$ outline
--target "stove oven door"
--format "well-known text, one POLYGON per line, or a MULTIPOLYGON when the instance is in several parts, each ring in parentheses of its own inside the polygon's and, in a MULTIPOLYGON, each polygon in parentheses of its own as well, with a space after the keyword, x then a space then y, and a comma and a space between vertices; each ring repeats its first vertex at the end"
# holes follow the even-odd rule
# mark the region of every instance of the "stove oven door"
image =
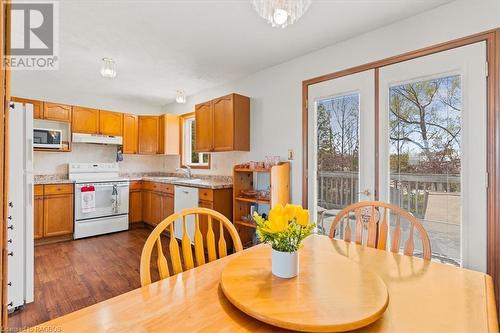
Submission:
POLYGON ((77 184, 75 191, 75 220, 81 220, 128 214, 129 206, 129 186, 128 182, 109 182, 105 183, 91 183, 77 184), (93 186, 95 189, 95 208, 91 209, 84 209, 85 205, 82 199, 82 189, 89 186, 93 186))

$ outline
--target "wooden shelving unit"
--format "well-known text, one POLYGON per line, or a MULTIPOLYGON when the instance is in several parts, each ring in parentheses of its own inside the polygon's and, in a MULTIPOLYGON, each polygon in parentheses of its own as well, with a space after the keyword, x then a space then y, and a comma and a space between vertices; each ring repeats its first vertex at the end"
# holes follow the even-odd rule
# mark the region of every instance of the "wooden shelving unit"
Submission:
POLYGON ((242 217, 250 215, 250 206, 253 204, 258 205, 258 210, 260 214, 265 210, 267 211, 276 204, 285 204, 289 203, 290 197, 290 162, 281 162, 281 163, 268 169, 262 168, 253 169, 243 168, 239 165, 235 166, 233 170, 233 213, 234 223, 244 246, 247 247, 252 245, 254 237, 256 225, 253 221, 244 221, 242 217), (269 198, 248 197, 241 194, 241 190, 267 190, 264 188, 258 188, 259 184, 256 184, 259 178, 264 179, 266 184, 268 184, 270 193, 269 198))

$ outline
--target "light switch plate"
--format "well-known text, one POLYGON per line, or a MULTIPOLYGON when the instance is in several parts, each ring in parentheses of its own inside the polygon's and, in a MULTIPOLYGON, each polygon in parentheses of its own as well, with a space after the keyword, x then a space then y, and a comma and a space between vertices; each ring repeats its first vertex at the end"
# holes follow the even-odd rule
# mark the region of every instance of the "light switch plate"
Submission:
POLYGON ((294 153, 293 149, 289 149, 288 152, 288 160, 293 160, 294 158, 294 153))

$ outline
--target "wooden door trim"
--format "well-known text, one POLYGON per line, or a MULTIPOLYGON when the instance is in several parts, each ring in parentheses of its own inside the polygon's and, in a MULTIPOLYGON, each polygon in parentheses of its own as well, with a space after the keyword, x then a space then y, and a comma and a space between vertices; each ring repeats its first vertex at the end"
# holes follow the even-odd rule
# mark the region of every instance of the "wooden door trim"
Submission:
MULTIPOLYGON (((487 115, 488 119, 487 138, 487 167, 488 171, 487 210, 487 273, 493 277, 497 307, 497 313, 500 309, 499 303, 500 293, 500 207, 499 201, 500 197, 500 79, 500 64, 498 47, 500 46, 500 29, 494 29, 405 53, 391 57, 305 80, 302 83, 302 149, 303 153, 302 162, 302 205, 307 208, 308 200, 308 88, 311 85, 372 69, 376 70, 375 79, 376 77, 375 90, 378 91, 378 70, 382 67, 429 55, 480 42, 486 42, 487 48, 488 74, 487 83, 487 115)), ((376 116, 375 121, 378 125, 378 104, 375 108, 376 116)), ((378 170, 378 145, 376 151, 376 170, 378 170)), ((378 129, 376 135, 375 141, 378 142, 378 129)), ((378 185, 378 171, 376 176, 376 184, 378 185)), ((374 98, 378 102, 378 93, 374 98)))

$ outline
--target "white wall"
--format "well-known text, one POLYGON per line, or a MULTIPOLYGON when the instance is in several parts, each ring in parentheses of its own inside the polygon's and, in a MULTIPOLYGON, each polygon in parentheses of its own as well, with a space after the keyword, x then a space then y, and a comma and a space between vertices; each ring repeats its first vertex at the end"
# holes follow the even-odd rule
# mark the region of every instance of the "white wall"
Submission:
MULTIPOLYGON (((233 92, 251 97, 251 153, 212 154, 216 166, 225 172, 231 169, 232 165, 244 160, 263 160, 266 155, 279 155, 286 159, 288 149, 295 149, 295 158, 292 164, 292 201, 301 204, 302 146, 302 108, 302 81, 310 78, 378 60, 410 51, 498 27, 500 23, 500 2, 496 0, 459 0, 421 14, 395 23, 360 36, 262 71, 245 78, 189 97, 185 105, 171 104, 162 109, 167 113, 180 114, 193 111, 195 104, 233 92)), ((210 173, 220 173, 213 168, 210 173)))

